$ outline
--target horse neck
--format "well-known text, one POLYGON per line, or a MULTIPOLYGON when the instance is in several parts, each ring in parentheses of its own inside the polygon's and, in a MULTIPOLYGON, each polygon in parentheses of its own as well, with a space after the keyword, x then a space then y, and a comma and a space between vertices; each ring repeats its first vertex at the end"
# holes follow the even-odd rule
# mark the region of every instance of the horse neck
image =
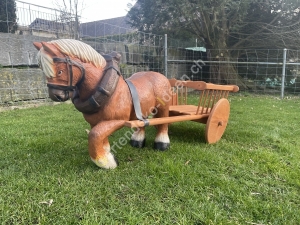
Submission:
POLYGON ((85 77, 83 81, 79 87, 78 86, 78 91, 80 100, 85 100, 89 98, 95 91, 103 75, 104 68, 102 69, 97 68, 94 66, 90 64, 87 63, 84 65, 85 69, 85 77))

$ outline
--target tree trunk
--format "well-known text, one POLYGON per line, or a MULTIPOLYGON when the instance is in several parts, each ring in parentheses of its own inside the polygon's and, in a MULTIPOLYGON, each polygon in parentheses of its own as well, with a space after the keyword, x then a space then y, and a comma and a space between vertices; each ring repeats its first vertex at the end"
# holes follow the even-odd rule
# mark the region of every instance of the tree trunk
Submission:
POLYGON ((204 12, 206 24, 210 28, 207 32, 205 40, 206 44, 208 61, 214 61, 210 65, 210 82, 221 84, 235 84, 244 89, 246 85, 243 80, 238 74, 236 69, 234 63, 230 63, 231 59, 230 53, 227 45, 228 39, 227 41, 229 31, 228 24, 226 19, 226 15, 225 8, 221 7, 222 8, 218 12, 214 12, 212 16, 208 15, 204 12))
POLYGON ((210 77, 209 75, 210 82, 220 84, 233 84, 237 85, 242 89, 247 89, 247 86, 244 81, 239 75, 234 64, 231 59, 229 51, 228 51, 224 45, 221 49, 219 44, 218 47, 220 48, 209 49, 208 47, 207 52, 208 61, 213 61, 213 63, 209 63, 210 68, 209 71, 210 77))

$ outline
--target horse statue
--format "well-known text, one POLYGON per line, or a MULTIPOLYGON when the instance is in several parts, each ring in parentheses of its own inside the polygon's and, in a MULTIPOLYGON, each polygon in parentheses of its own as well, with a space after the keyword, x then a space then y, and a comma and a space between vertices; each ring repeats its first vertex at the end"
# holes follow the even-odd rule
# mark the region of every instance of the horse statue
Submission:
MULTIPOLYGON (((139 119, 147 123, 147 116, 152 115, 155 117, 167 117, 169 113, 169 101, 162 102, 171 89, 168 79, 160 73, 148 71, 135 73, 129 78, 125 80, 120 73, 118 65, 120 61, 120 54, 114 52, 109 55, 101 55, 90 46, 80 41, 69 39, 61 39, 48 42, 34 42, 33 44, 38 51, 37 57, 40 67, 46 76, 49 96, 52 100, 61 102, 71 99, 76 109, 83 113, 83 117, 90 124, 91 129, 88 135, 88 147, 90 158, 97 166, 107 169, 112 169, 117 167, 117 161, 112 153, 108 138, 113 132, 123 127, 126 121, 139 119)), ((157 132, 154 145, 155 149, 164 150, 169 147, 170 142, 168 134, 168 124, 157 125, 157 132)), ((143 127, 135 129, 131 136, 130 143, 132 146, 142 148, 145 144, 145 130, 143 127)))

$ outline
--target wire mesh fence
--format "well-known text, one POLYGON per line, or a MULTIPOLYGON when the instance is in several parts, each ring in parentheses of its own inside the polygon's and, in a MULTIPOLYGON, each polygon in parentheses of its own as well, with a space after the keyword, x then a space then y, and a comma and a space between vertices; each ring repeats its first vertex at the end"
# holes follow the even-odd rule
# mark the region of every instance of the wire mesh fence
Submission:
MULTIPOLYGON (((299 50, 287 50, 285 59, 283 49, 207 49, 195 40, 185 40, 184 42, 173 39, 168 39, 164 36, 139 32, 129 27, 126 21, 126 16, 113 19, 80 24, 79 35, 80 40, 90 45, 99 53, 109 53, 116 50, 123 56, 119 66, 122 74, 126 78, 139 71, 156 71, 164 74, 169 78, 200 80, 221 84, 237 84, 242 91, 280 96, 283 88, 286 94, 300 95, 300 68, 299 50)), ((36 57, 37 51, 31 44, 35 41, 48 41, 60 38, 74 38, 74 29, 69 26, 71 20, 66 21, 62 20, 59 11, 39 6, 27 4, 19 1, 18 13, 19 29, 15 34, 0 33, 0 46, 1 50, 0 57, 0 105, 16 104, 35 99, 40 99, 48 101, 48 91, 46 87, 46 81, 41 71, 38 67, 36 57)))
MULTIPOLYGON (((127 29, 126 33, 121 34, 107 35, 97 37, 87 36, 82 37, 80 40, 92 46, 97 52, 106 54, 111 52, 116 51, 121 54, 122 58, 119 66, 123 77, 127 78, 136 72, 143 71, 155 71, 163 73, 164 69, 163 58, 163 36, 156 35, 139 32, 130 29, 130 33, 127 29)), ((101 26, 101 23, 98 24, 101 26)))
POLYGON ((281 49, 208 49, 196 46, 183 48, 179 46, 168 46, 168 55, 165 60, 168 64, 167 77, 182 77, 183 79, 200 80, 221 84, 234 84, 239 85, 241 91, 251 92, 261 94, 282 95, 283 90, 287 94, 300 94, 300 67, 299 50, 281 49))

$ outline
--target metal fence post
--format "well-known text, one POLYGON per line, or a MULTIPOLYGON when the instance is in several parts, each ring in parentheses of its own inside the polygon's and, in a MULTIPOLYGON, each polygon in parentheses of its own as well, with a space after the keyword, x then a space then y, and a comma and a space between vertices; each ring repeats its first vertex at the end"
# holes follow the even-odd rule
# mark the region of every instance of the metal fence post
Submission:
POLYGON ((167 38, 167 34, 165 34, 164 39, 164 72, 166 77, 168 78, 168 53, 167 38))
POLYGON ((285 98, 284 97, 285 80, 286 66, 286 61, 287 49, 285 49, 287 48, 283 49, 283 58, 282 73, 282 77, 281 92, 281 99, 285 98))

